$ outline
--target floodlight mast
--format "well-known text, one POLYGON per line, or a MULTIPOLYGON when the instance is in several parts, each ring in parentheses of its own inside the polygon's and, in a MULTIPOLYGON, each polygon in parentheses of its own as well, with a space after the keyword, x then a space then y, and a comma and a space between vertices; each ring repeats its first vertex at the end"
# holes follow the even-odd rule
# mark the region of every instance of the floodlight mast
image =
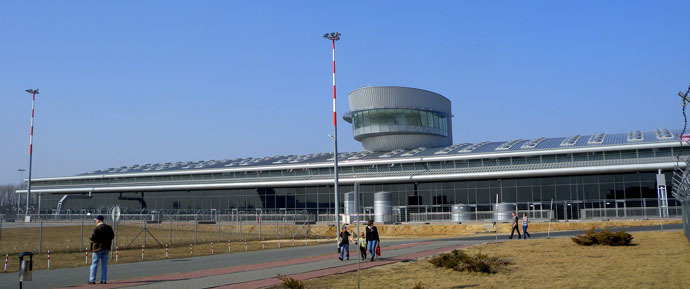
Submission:
POLYGON ((332 44, 332 62, 333 70, 332 74, 333 94, 333 119, 334 133, 333 137, 334 143, 334 195, 335 209, 334 213, 336 220, 336 233, 337 231, 336 242, 337 246, 339 246, 340 240, 340 228, 339 205, 338 197, 339 193, 338 188, 338 157, 337 134, 337 127, 336 104, 336 89, 335 66, 335 41, 340 40, 340 32, 331 32, 323 35, 324 38, 331 40, 332 44))
POLYGON ((36 89, 30 89, 24 90, 32 95, 32 104, 31 121, 30 136, 29 159, 29 168, 27 186, 26 204, 25 217, 25 222, 30 222, 30 217, 29 213, 30 203, 31 183, 32 169, 32 149, 34 120, 35 100, 35 95, 40 93, 38 88, 36 89))

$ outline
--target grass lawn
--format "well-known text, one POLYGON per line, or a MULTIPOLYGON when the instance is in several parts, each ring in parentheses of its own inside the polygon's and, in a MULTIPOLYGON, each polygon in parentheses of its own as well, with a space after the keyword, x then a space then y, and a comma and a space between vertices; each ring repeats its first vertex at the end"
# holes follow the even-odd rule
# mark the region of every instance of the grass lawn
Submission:
MULTIPOLYGON (((361 288, 413 288, 417 282, 421 282, 425 288, 690 288, 690 245, 682 233, 677 231, 633 233, 633 246, 620 247, 598 246, 585 247, 576 244, 569 238, 547 239, 510 240, 498 244, 498 256, 511 258, 512 264, 497 274, 458 272, 448 269, 435 267, 423 259, 407 263, 397 263, 361 271, 361 288)), ((306 288, 356 288, 356 272, 309 280, 305 281, 306 288)), ((493 257, 496 246, 492 243, 471 247, 466 250, 470 255, 481 251, 493 257)))
MULTIPOLYGON (((83 240, 81 226, 56 226, 43 228, 42 253, 38 255, 39 227, 3 229, 0 242, 0 258, 5 259, 5 254, 9 254, 7 272, 18 272, 18 253, 24 251, 35 252, 33 270, 47 269, 47 250, 51 249, 51 269, 86 266, 90 264, 91 256, 90 252, 87 264, 83 250, 90 245, 89 237, 91 236, 94 225, 91 223, 84 225, 83 240), (78 252, 81 246, 82 252, 78 252)), ((168 255, 170 259, 218 254, 245 252, 245 243, 240 241, 236 226, 225 225, 221 227, 221 242, 218 243, 217 225, 198 225, 195 239, 195 229, 193 224, 175 224, 170 232, 169 223, 162 224, 151 224, 146 227, 164 246, 160 246, 150 235, 147 235, 147 246, 145 250, 144 261, 165 259, 165 244, 169 242, 172 234, 172 245, 169 245, 168 255), (190 244, 194 244, 192 253, 190 255, 190 244), (228 240, 233 241, 228 249, 228 240), (210 242, 214 243, 212 251, 210 242)), ((263 236, 267 237, 265 242, 258 241, 258 231, 256 226, 243 226, 243 239, 248 239, 246 250, 249 251, 321 244, 330 240, 316 239, 309 239, 305 241, 303 234, 293 241, 291 237, 293 231, 301 227, 284 226, 279 228, 280 243, 275 240, 276 232, 276 226, 264 225, 263 236)), ((118 263, 141 262, 141 248, 143 240, 141 235, 133 242, 128 250, 124 249, 131 240, 141 231, 141 227, 137 225, 120 225, 119 230, 119 236, 117 245, 119 249, 118 263)), ((0 267, 0 275, 4 268, 0 267)), ((116 252, 111 251, 111 256, 116 252)), ((114 259, 110 263, 116 263, 114 259)))

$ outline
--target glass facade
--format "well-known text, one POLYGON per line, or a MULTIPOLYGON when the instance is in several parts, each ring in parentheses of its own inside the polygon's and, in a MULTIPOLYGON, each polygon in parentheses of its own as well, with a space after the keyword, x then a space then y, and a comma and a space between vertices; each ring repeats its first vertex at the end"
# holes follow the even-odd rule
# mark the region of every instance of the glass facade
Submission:
MULTIPOLYGON (((500 202, 517 203, 519 210, 537 209, 548 209, 552 200, 555 217, 562 219, 578 219, 583 209, 653 207, 657 207, 656 172, 635 172, 631 173, 499 179, 433 182, 367 184, 361 185, 364 207, 373 207, 374 192, 385 191, 392 193, 392 206, 397 207, 405 207, 408 213, 423 212, 449 212, 452 205, 458 203, 475 205, 479 211, 490 211, 497 195, 500 202)), ((149 210, 204 210, 261 209, 267 212, 280 209, 307 211, 314 214, 332 214, 334 206, 333 186, 303 186, 299 187, 275 187, 244 189, 175 191, 133 193, 95 193, 93 199, 77 199, 68 201, 63 210, 67 211, 88 208, 105 208, 118 204, 125 210, 139 211, 143 205, 149 210)), ((43 212, 52 212, 62 195, 57 194, 44 194, 43 212)), ((353 185, 342 185, 340 191, 341 208, 343 198, 342 193, 352 191, 353 185)), ((680 205, 669 192, 669 207, 680 205)), ((663 172, 667 180, 667 185, 671 183, 671 171, 663 172)))
POLYGON ((428 111, 408 109, 373 109, 369 110, 359 111, 352 114, 353 130, 355 138, 360 135, 372 133, 399 132, 424 133, 444 136, 448 136, 448 120, 446 116, 440 113, 428 111))

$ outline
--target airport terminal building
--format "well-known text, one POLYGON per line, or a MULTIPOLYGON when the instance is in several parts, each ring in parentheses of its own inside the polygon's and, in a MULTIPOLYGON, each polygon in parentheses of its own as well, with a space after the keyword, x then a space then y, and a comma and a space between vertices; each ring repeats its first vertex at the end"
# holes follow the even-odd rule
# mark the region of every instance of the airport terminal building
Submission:
MULTIPOLYGON (((458 206, 473 213, 473 219, 482 219, 482 212, 492 212, 497 200, 502 205, 508 204, 521 211, 541 212, 550 208, 554 218, 569 219, 621 217, 672 215, 680 215, 680 204, 671 195, 671 174, 676 165, 686 166, 676 158, 686 159, 690 152, 679 140, 680 131, 661 128, 651 131, 632 130, 620 133, 601 132, 590 135, 571 135, 473 143, 453 142, 450 100, 436 93, 414 88, 384 86, 360 88, 349 93, 350 110, 343 118, 352 124, 355 139, 362 143, 363 151, 338 154, 340 212, 347 208, 348 193, 359 182, 365 212, 373 213, 375 196, 385 196, 397 221, 415 221, 420 214, 446 216, 458 206)), ((103 209, 118 205, 125 210, 202 210, 237 211, 259 210, 263 212, 296 211, 309 212, 317 221, 334 213, 334 178, 333 153, 322 153, 135 165, 95 171, 75 176, 32 179, 32 193, 42 194, 41 212, 55 214, 62 199, 60 210, 103 209)))

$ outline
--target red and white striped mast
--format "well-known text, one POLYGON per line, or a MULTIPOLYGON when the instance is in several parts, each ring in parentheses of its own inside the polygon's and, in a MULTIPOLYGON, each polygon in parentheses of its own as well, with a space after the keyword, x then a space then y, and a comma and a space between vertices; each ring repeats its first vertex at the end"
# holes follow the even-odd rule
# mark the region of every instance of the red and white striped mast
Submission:
POLYGON ((32 104, 31 121, 30 136, 29 159, 30 160, 27 186, 26 205, 25 218, 25 222, 29 222, 30 220, 29 212, 30 202, 31 183, 32 169, 32 146, 34 126, 34 120, 35 100, 35 95, 40 93, 38 88, 36 89, 30 89, 24 90, 32 95, 32 104))
POLYGON ((324 34, 323 37, 332 41, 332 62, 333 70, 332 74, 333 94, 333 119, 334 133, 333 137, 334 143, 334 191, 335 199, 334 197, 335 205, 336 231, 338 233, 336 239, 338 245, 340 242, 340 228, 339 207, 338 194, 339 196, 338 185, 338 162, 337 129, 336 99, 336 91, 335 68, 335 41, 340 40, 341 33, 337 32, 333 32, 324 34))

